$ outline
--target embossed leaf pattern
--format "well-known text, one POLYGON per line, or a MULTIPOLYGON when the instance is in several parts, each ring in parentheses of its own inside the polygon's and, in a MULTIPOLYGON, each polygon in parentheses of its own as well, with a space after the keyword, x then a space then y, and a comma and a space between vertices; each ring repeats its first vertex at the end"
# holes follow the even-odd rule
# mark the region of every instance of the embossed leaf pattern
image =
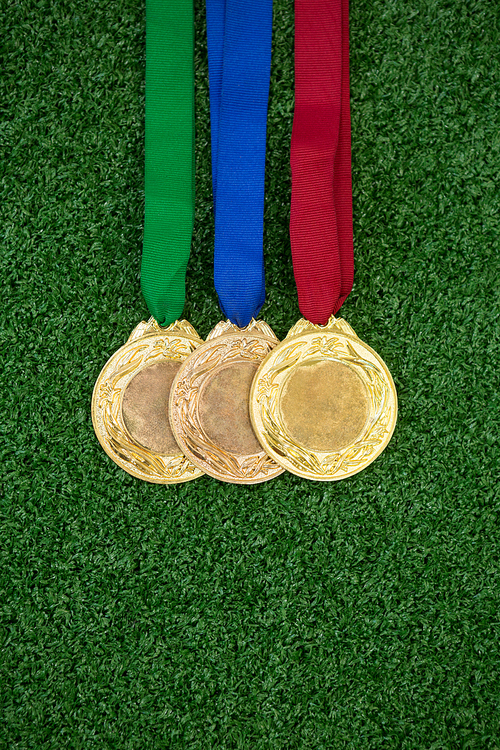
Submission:
POLYGON ((121 392, 120 390, 116 391, 113 387, 112 383, 108 380, 101 384, 99 391, 99 399, 98 404, 99 408, 103 408, 103 404, 105 404, 105 402, 112 403, 113 399, 119 396, 121 392))
POLYGON ((123 356, 113 371, 112 383, 116 384, 123 378, 127 376, 142 364, 144 356, 148 350, 148 347, 143 346, 123 356))
POLYGON ((275 380, 283 370, 288 369, 298 362, 302 355, 303 342, 299 342, 276 354, 273 365, 266 376, 259 382, 258 391, 258 402, 262 399, 268 399, 272 394, 276 395, 279 385, 275 380))
POLYGON ((187 473, 192 474, 197 469, 182 455, 166 458, 153 453, 130 441, 109 404, 105 411, 105 420, 111 447, 123 462, 132 464, 146 476, 155 479, 174 479, 187 473))
POLYGON ((300 350, 303 346, 302 342, 285 348, 282 352, 277 352, 274 358, 274 364, 265 377, 260 379, 257 389, 257 402, 259 403, 263 400, 268 400, 272 397, 276 397, 279 388, 279 384, 275 382, 279 374, 285 369, 289 368, 299 360, 301 355, 300 350))
POLYGON ((271 448, 275 450, 278 455, 288 459, 295 465, 303 470, 315 472, 319 472, 319 462, 314 454, 304 449, 289 437, 281 421, 273 409, 268 409, 262 414, 262 419, 268 441, 271 448))
POLYGON ((274 376, 269 373, 259 381, 257 388, 257 401, 259 402, 264 399, 268 399, 273 392, 277 391, 278 387, 278 384, 274 382, 274 376))
POLYGON ((316 354, 320 354, 328 358, 333 353, 344 352, 344 347, 338 338, 329 336, 330 337, 323 336, 313 340, 307 352, 307 356, 316 354))
POLYGON ((300 357, 300 355, 305 344, 304 342, 297 342, 276 352, 273 358, 273 371, 281 369, 278 366, 282 363, 286 363, 287 366, 292 366, 300 357))
POLYGON ((145 362, 160 356, 169 360, 177 361, 181 362, 192 352, 194 347, 189 345, 187 342, 180 339, 166 340, 162 338, 157 340, 149 353, 145 356, 145 362))
POLYGON ((349 340, 346 339, 346 347, 348 352, 352 358, 356 359, 360 356, 358 354, 352 345, 349 340))

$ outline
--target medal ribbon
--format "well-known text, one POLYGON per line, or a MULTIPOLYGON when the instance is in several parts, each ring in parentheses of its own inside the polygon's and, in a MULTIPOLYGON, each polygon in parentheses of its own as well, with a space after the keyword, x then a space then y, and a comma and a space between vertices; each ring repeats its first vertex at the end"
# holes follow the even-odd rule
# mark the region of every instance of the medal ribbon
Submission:
POLYGON ((141 287, 150 312, 160 325, 168 325, 181 316, 185 298, 185 274, 190 251, 194 221, 194 24, 192 0, 146 0, 146 69, 145 162, 145 220, 141 275, 141 287))
POLYGON ((206 0, 210 96, 212 169, 215 221, 214 280, 222 312, 237 326, 244 327, 257 315, 265 300, 265 288, 263 254, 263 225, 266 128, 270 73, 272 24, 272 0, 206 0))
POLYGON ((349 41, 348 0, 295 0, 295 105, 291 146, 292 192, 290 230, 293 264, 301 314, 312 323, 324 325, 332 314, 338 311, 352 289, 354 269, 352 215, 351 150, 349 94, 349 41))

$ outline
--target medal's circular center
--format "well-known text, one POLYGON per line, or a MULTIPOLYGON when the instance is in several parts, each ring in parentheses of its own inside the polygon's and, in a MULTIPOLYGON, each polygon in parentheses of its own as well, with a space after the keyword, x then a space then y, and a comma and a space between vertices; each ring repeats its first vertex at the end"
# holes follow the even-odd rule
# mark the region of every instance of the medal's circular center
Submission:
POLYGON ((180 450, 175 440, 170 426, 168 414, 170 389, 175 376, 180 366, 179 362, 165 361, 150 365, 139 372, 133 377, 127 386, 123 395, 122 406, 122 415, 127 430, 134 440, 147 449, 163 455, 174 455, 179 454, 180 450))
POLYGON ((328 361, 313 361, 294 369, 284 386, 280 405, 282 418, 291 437, 299 444, 311 450, 323 452, 336 452, 354 442, 363 429, 369 412, 368 394, 363 381, 350 367, 340 362, 328 361))
POLYGON ((198 413, 203 430, 210 439, 224 450, 237 455, 249 455, 259 453, 263 450, 255 436, 251 424, 248 405, 251 385, 257 369, 257 364, 241 362, 235 362, 215 371, 207 380, 201 393, 198 413))

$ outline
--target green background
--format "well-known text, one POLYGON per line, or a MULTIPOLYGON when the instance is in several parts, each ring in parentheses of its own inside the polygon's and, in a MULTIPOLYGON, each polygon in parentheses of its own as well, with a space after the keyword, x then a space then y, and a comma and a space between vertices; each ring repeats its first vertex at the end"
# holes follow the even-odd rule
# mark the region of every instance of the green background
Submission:
MULTIPOLYGON (((172 488, 144 483, 123 472, 102 452, 91 427, 90 398, 100 368, 148 312, 138 290, 143 213, 145 18, 143 3, 130 0, 24 0, 1 5, 1 346, 0 747, 141 750, 227 748, 259 750, 393 748, 417 749, 500 748, 500 669, 499 412, 498 176, 500 169, 498 4, 489 0, 351 0, 351 46, 355 285, 342 313, 358 334, 381 354, 394 375, 400 401, 399 422, 388 449, 363 473, 337 484, 312 483, 287 474, 257 487, 228 486, 207 477, 172 488)), ((281 338, 299 316, 288 241, 290 187, 289 146, 293 112, 293 6, 291 0, 276 0, 269 118, 265 244, 268 297, 262 315, 281 338)), ((211 202, 207 62, 203 4, 196 0, 197 222, 188 274, 185 315, 204 337, 220 318, 212 278, 213 215, 211 202)))

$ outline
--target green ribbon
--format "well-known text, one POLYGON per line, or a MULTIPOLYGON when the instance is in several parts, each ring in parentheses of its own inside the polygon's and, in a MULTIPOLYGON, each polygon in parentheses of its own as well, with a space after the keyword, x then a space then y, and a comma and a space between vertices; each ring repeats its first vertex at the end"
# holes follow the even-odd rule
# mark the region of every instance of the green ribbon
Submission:
POLYGON ((146 0, 146 73, 145 158, 145 219, 141 275, 141 288, 150 312, 161 326, 168 325, 181 316, 185 299, 185 275, 191 245, 194 221, 194 33, 193 0, 146 0))

